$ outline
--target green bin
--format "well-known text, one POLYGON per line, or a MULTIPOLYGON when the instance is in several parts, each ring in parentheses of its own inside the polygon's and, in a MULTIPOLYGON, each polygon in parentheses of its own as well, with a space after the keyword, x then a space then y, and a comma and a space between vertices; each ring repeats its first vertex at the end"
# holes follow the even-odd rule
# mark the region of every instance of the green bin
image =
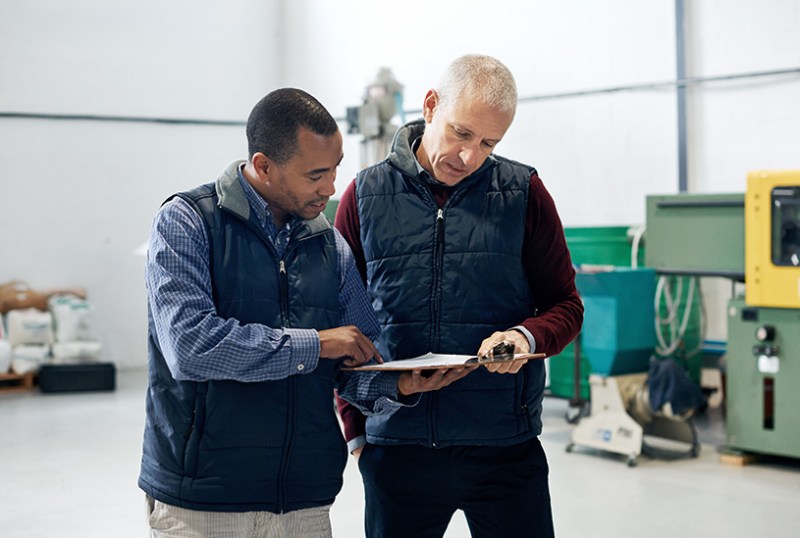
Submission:
MULTIPOLYGON (((585 265, 607 265, 619 267, 631 267, 631 226, 606 226, 604 227, 565 227, 565 236, 573 263, 578 266, 585 265)), ((559 397, 574 398, 574 381, 575 373, 573 344, 571 344, 559 354, 549 359, 549 386, 551 394, 559 397)), ((591 371, 591 366, 584 350, 580 352, 580 398, 589 399, 589 388, 588 377, 591 371)), ((644 264, 644 242, 641 241, 637 258, 639 266, 644 264)))
POLYGON ((637 269, 617 268, 616 270, 590 273, 583 272, 576 275, 576 285, 584 303, 584 322, 581 335, 583 349, 590 363, 592 373, 611 376, 647 371, 656 344, 653 300, 655 293, 656 281, 655 272, 651 269, 637 269))

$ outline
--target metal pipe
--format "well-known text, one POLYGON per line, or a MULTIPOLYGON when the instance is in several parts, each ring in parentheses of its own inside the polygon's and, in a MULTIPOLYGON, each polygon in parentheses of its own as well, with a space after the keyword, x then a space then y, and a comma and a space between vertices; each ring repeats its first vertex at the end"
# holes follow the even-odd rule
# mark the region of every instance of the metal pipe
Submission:
MULTIPOLYGON (((602 88, 519 97, 518 102, 530 102, 615 93, 625 91, 644 91, 693 86, 713 82, 786 75, 800 75, 800 67, 704 77, 691 77, 679 80, 625 85, 602 88)), ((177 118, 145 117, 102 115, 74 114, 58 114, 19 112, 0 112, 0 119, 9 118, 86 121, 136 122, 145 123, 184 124, 218 126, 239 126, 246 125, 246 121, 234 120, 218 120, 190 118, 183 119, 177 118)), ((421 108, 403 111, 408 115, 421 114, 421 108)), ((346 117, 335 117, 336 121, 346 123, 346 117)))
MULTIPOLYGON (((676 88, 677 106, 678 163, 678 192, 688 192, 688 165, 687 132, 686 86, 679 86, 676 88)), ((676 72, 678 80, 685 80, 686 76, 685 43, 685 13, 683 0, 675 0, 676 49, 676 72)))

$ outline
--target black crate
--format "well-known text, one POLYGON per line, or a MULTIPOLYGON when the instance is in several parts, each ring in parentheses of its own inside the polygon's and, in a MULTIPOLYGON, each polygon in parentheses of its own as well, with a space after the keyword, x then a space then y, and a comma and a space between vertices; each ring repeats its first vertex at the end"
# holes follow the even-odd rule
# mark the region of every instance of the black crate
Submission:
POLYGON ((103 391, 115 391, 115 365, 111 363, 99 363, 60 365, 49 364, 41 366, 38 379, 41 392, 49 393, 58 392, 103 391))

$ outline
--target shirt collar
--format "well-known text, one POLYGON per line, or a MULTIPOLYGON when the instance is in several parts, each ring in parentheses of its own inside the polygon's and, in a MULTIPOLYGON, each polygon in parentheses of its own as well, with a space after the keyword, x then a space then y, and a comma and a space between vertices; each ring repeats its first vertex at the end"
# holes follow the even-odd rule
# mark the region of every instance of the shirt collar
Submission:
MULTIPOLYGON (((249 205, 254 212, 258 220, 260 226, 264 229, 277 231, 273 220, 271 211, 268 203, 253 187, 244 177, 243 172, 244 162, 238 167, 238 174, 239 180, 246 195, 249 205)), ((299 218, 294 216, 286 222, 285 227, 290 229, 299 218)))
POLYGON ((447 185, 433 178, 428 171, 424 169, 416 155, 417 150, 418 150, 422 140, 422 136, 418 136, 411 144, 411 148, 419 178, 426 184, 441 187, 447 187, 447 185))

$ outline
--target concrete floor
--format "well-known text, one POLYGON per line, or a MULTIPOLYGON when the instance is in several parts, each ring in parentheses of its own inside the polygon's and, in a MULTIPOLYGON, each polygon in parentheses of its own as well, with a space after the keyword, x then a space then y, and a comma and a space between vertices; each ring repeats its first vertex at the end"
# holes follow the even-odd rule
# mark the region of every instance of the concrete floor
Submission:
MULTIPOLYGON (((699 458, 674 461, 640 458, 637 468, 627 468, 624 458, 579 447, 569 454, 564 451, 573 426, 565 422, 566 401, 554 398, 545 399, 543 443, 551 464, 551 490, 558 537, 580 537, 703 537, 750 538, 754 536, 793 537, 800 535, 800 464, 796 461, 766 461, 741 467, 720 464, 718 450, 725 438, 720 410, 712 409, 697 419, 703 443, 699 458)), ((136 487, 144 412, 145 373, 141 371, 119 372, 116 392, 100 393, 42 394, 38 391, 0 395, 0 533, 2 537, 118 538, 147 536, 142 492, 136 487)), ((363 493, 357 467, 351 462, 345 473, 345 485, 332 510, 334 533, 339 538, 362 537, 363 493)), ((445 536, 452 538, 470 536, 462 515, 456 514, 445 536)))

